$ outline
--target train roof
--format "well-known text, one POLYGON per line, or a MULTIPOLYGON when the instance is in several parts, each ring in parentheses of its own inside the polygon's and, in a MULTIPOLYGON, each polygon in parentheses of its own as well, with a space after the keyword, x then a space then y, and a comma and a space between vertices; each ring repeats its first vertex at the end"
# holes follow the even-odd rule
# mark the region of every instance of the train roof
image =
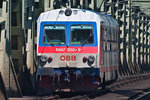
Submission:
POLYGON ((101 22, 107 23, 109 19, 110 20, 113 21, 114 24, 118 25, 116 20, 112 17, 103 12, 97 12, 89 10, 82 9, 70 8, 66 8, 62 9, 56 9, 48 11, 41 13, 37 21, 38 24, 42 22, 51 21, 55 21, 53 22, 58 21, 82 21, 101 22), (70 14, 71 15, 66 15, 66 14, 70 14))
POLYGON ((98 16, 103 15, 105 14, 99 14, 93 11, 82 9, 68 8, 64 8, 66 9, 57 9, 49 11, 48 11, 41 13, 37 21, 37 22, 48 21, 100 21, 104 19, 98 16), (72 13, 69 15, 65 15, 68 13, 72 13), (67 11, 68 9, 68 12, 67 11))

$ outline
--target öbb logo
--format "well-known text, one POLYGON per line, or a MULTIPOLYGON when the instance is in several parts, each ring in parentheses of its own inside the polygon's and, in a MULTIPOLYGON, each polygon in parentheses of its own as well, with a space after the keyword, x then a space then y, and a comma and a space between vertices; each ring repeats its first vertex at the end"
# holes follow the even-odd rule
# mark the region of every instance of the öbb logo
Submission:
POLYGON ((60 60, 63 61, 76 61, 76 56, 74 55, 68 56, 70 55, 62 55, 61 57, 60 55, 60 60))

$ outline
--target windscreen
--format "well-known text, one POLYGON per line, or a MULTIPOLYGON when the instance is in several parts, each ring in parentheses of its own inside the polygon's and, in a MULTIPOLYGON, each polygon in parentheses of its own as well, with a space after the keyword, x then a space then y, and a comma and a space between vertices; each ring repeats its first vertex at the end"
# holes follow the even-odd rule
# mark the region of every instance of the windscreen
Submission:
POLYGON ((82 43, 89 44, 93 44, 94 42, 93 27, 92 25, 72 25, 71 28, 71 44, 84 44, 82 43))
POLYGON ((66 40, 65 42, 65 33, 66 27, 62 25, 48 25, 44 26, 44 30, 43 28, 44 32, 44 36, 43 41, 45 44, 65 44, 66 40))

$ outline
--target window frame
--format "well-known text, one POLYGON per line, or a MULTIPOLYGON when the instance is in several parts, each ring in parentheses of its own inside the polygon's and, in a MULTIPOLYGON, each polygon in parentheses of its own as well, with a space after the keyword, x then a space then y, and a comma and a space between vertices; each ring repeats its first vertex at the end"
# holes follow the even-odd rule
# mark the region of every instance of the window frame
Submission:
POLYGON ((52 42, 54 45, 62 45, 66 44, 67 40, 66 42, 66 31, 67 33, 66 29, 66 25, 62 24, 45 24, 43 27, 43 32, 42 43, 45 45, 52 45, 49 43, 45 43, 44 40, 44 35, 45 31, 44 27, 47 26, 55 26, 53 25, 58 26, 64 26, 65 28, 65 33, 64 31, 65 35, 65 40, 64 44, 56 44, 52 42))
POLYGON ((93 24, 73 24, 71 25, 70 26, 70 41, 69 41, 71 45, 82 45, 82 43, 78 44, 72 44, 71 41, 72 32, 71 27, 73 26, 86 25, 92 26, 92 30, 93 38, 93 43, 87 43, 84 45, 93 45, 95 40, 94 35, 94 28, 93 24))

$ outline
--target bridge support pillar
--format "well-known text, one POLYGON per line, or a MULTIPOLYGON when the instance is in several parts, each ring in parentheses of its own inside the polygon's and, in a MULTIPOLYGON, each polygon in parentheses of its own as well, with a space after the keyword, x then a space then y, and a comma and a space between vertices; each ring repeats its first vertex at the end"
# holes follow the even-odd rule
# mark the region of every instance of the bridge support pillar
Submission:
POLYGON ((3 1, 2 16, 2 20, 4 23, 3 25, 2 23, 1 39, 0 45, 1 43, 0 52, 0 69, 2 80, 4 84, 4 88, 6 89, 6 95, 9 97, 22 96, 22 95, 18 81, 16 75, 14 67, 11 56, 11 0, 6 0, 8 1, 3 1), (7 12, 6 10, 7 7, 7 12))

